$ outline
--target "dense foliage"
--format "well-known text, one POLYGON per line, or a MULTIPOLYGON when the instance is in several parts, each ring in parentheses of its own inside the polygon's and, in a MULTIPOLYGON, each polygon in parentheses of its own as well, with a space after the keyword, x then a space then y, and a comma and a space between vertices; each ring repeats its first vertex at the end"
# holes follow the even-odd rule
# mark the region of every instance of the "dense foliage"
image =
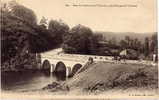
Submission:
POLYGON ((93 33, 90 28, 80 25, 78 25, 74 27, 68 32, 70 33, 66 34, 65 35, 63 39, 64 39, 63 48, 63 50, 68 53, 84 54, 90 54, 92 53, 91 48, 94 49, 95 44, 93 40, 94 39, 96 38, 93 37, 93 33))
POLYGON ((0 20, 1 26, 1 53, 2 51, 1 59, 2 67, 6 67, 14 69, 14 67, 20 66, 19 67, 21 68, 28 64, 32 66, 35 65, 36 61, 36 58, 35 53, 44 52, 55 48, 59 45, 58 44, 55 40, 55 36, 51 33, 52 32, 42 25, 38 25, 37 22, 36 16, 32 10, 25 7, 16 3, 17 2, 10 2, 9 4, 3 3, 1 7, 1 13, 2 15, 0 20))
POLYGON ((69 26, 61 21, 62 20, 58 21, 54 20, 50 20, 48 27, 48 29, 56 39, 55 42, 56 40, 56 44, 62 44, 63 42, 63 37, 67 32, 68 34, 69 28, 69 26))
POLYGON ((117 41, 115 37, 109 39, 101 34, 95 34, 95 33, 91 31, 91 29, 82 25, 77 25, 70 30, 69 33, 64 36, 63 44, 62 48, 63 47, 64 52, 68 53, 83 54, 89 54, 107 56, 119 56, 120 52, 123 50, 127 49, 128 53, 129 53, 127 58, 131 59, 135 59, 142 58, 139 56, 142 56, 143 59, 152 59, 152 54, 157 54, 157 33, 152 34, 152 37, 145 37, 145 38, 144 42, 143 42, 137 38, 132 38, 128 36, 125 36, 125 38, 117 41))

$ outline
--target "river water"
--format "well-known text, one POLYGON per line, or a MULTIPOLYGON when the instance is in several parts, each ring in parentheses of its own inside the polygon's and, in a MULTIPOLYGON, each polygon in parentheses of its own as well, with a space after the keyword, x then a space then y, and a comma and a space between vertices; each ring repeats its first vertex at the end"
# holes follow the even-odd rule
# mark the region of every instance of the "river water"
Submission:
POLYGON ((51 83, 56 80, 56 78, 53 74, 47 73, 45 73, 41 71, 22 71, 20 72, 6 72, 1 74, 1 86, 2 92, 8 92, 6 91, 13 92, 17 92, 30 91, 38 89, 40 89, 51 83))

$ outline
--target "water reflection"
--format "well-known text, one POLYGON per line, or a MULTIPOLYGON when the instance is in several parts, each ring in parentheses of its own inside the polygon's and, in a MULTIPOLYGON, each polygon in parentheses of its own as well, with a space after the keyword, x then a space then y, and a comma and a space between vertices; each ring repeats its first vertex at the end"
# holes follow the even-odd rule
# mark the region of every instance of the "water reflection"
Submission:
POLYGON ((10 72, 2 73, 1 78, 1 85, 2 91, 22 91, 29 90, 40 89, 56 80, 56 79, 52 72, 51 74, 49 71, 23 71, 19 72, 10 72))

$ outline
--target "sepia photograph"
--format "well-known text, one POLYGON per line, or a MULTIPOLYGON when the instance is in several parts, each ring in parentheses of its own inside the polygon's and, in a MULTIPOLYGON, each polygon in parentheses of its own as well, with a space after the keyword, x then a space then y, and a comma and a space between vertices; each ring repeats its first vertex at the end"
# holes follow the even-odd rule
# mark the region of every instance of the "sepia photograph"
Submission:
POLYGON ((26 100, 26 98, 30 98, 29 100, 46 100, 55 100, 56 96, 60 100, 66 99, 71 100, 70 98, 78 100, 138 100, 146 100, 145 98, 150 98, 148 100, 157 100, 158 92, 158 43, 157 20, 157 0, 80 0, 4 0, 0 2, 1 14, 0 12, 1 48, 1 100, 26 100), (130 98, 136 98, 137 99, 127 99, 130 98))

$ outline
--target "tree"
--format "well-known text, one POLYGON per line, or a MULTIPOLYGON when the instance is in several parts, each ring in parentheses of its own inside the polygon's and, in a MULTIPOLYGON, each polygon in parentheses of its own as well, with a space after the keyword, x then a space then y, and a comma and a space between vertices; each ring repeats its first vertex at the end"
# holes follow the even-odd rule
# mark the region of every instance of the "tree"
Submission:
POLYGON ((52 33, 53 37, 54 35, 57 41, 56 42, 57 44, 61 44, 63 41, 63 36, 68 33, 69 29, 69 26, 61 21, 51 20, 50 21, 48 26, 48 30, 52 33))
POLYGON ((158 46, 157 42, 158 44, 157 37, 157 33, 153 34, 151 37, 151 38, 150 42, 151 40, 150 45, 150 52, 153 53, 157 53, 157 44, 158 46))
POLYGON ((75 49, 71 51, 75 51, 71 53, 75 53, 88 54, 90 53, 90 48, 89 50, 90 46, 90 40, 92 37, 93 33, 90 28, 86 27, 82 25, 78 25, 74 27, 73 27, 68 34, 65 35, 64 40, 63 48, 65 52, 69 52, 67 51, 68 49, 66 48, 73 48, 75 49))
POLYGON ((117 45, 117 42, 115 37, 112 38, 112 43, 113 45, 117 45))
POLYGON ((35 24, 37 23, 37 19, 35 13, 30 9, 18 4, 16 1, 11 1, 9 4, 10 7, 9 8, 11 9, 11 13, 20 18, 28 22, 28 23, 35 24))
POLYGON ((143 44, 142 46, 141 41, 138 41, 136 44, 136 48, 135 51, 136 49, 139 53, 143 53, 142 48, 143 48, 143 44))
POLYGON ((138 49, 137 47, 139 46, 137 46, 139 41, 138 40, 137 38, 133 39, 130 39, 130 48, 135 50, 139 50, 138 49))
POLYGON ((126 46, 128 49, 130 46, 130 42, 131 40, 129 36, 125 36, 126 46))
POLYGON ((125 40, 121 40, 119 44, 121 45, 119 46, 123 49, 126 49, 127 47, 127 42, 125 40))
POLYGON ((47 19, 43 16, 41 20, 40 21, 40 25, 45 25, 45 27, 47 23, 47 19))
POLYGON ((93 34, 89 39, 90 43, 89 41, 88 47, 90 52, 88 53, 95 55, 97 55, 98 50, 100 45, 99 46, 99 42, 103 40, 103 35, 99 34, 93 34))
POLYGON ((115 37, 111 38, 113 39, 108 40, 108 47, 114 49, 118 49, 119 47, 118 43, 117 42, 115 37))
POLYGON ((148 56, 149 54, 149 38, 147 36, 145 39, 144 48, 144 52, 145 56, 148 56))
MULTIPOLYGON (((34 56, 29 51, 28 53, 29 49, 28 34, 34 34, 34 31, 24 23, 25 21, 21 18, 17 16, 13 13, 12 14, 12 9, 10 10, 9 8, 11 7, 4 7, 6 8, 1 8, 3 9, 1 13, 2 13, 2 20, 1 18, 0 22, 2 26, 1 27, 1 33, 2 31, 1 37, 2 49, 1 49, 2 54, 1 59, 2 66, 4 66, 5 68, 14 67, 22 66, 18 68, 22 68, 24 64, 25 65, 30 64, 34 65, 33 62, 35 61, 34 56)), ((6 6, 8 6, 7 3, 6 6)))

